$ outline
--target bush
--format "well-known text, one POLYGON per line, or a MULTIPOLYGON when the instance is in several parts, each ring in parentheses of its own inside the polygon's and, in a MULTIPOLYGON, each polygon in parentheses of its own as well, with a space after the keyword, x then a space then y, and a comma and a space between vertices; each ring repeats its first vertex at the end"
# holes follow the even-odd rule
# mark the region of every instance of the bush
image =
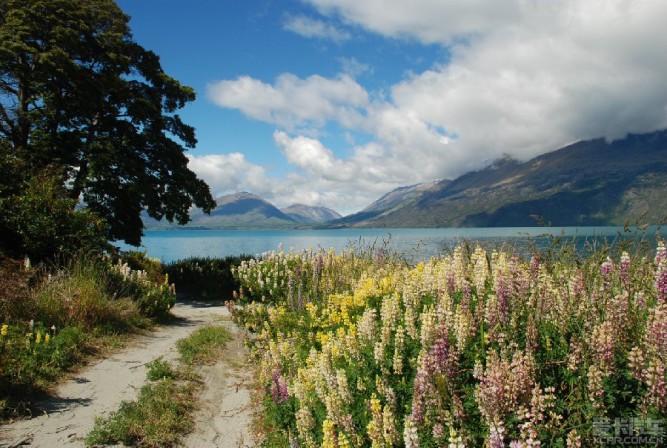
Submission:
POLYGON ((176 302, 175 284, 168 284, 169 276, 161 274, 161 265, 157 262, 149 259, 144 256, 134 256, 130 259, 137 265, 142 266, 147 265, 151 271, 132 269, 129 264, 120 260, 112 267, 115 277, 115 282, 118 289, 122 290, 134 300, 142 313, 149 317, 161 317, 167 315, 176 302), (141 259, 141 263, 136 262, 141 259))
POLYGON ((62 185, 62 175, 52 170, 48 170, 28 180, 20 191, 0 196, 0 248, 10 255, 21 258, 27 256, 34 262, 55 258, 59 255, 72 255, 81 251, 92 251, 101 252, 108 247, 105 235, 105 222, 86 208, 76 210, 77 200, 69 198, 66 190, 62 185))
POLYGON ((34 280, 34 271, 26 269, 23 262, 9 258, 0 252, 0 281, 3 285, 0 288, 0 322, 6 322, 21 317, 32 315, 32 307, 29 286, 34 280))
POLYGON ((78 326, 89 330, 101 325, 112 325, 121 328, 130 323, 136 323, 139 318, 139 309, 129 296, 132 288, 121 284, 119 288, 112 279, 112 274, 107 264, 100 258, 80 256, 63 263, 64 267, 53 274, 45 275, 43 281, 32 292, 34 303, 34 319, 59 328, 67 326, 78 326))
POLYGON ((121 252, 120 260, 128 266, 132 270, 145 272, 148 280, 154 283, 164 283, 166 279, 162 263, 157 259, 148 257, 146 252, 134 251, 121 252))
POLYGON ((160 357, 146 364, 147 374, 147 379, 150 381, 155 381, 168 378, 175 379, 176 373, 168 362, 165 361, 160 357))
MULTIPOLYGON (((40 323, 35 324, 21 322, 12 324, 2 323, 0 338, 0 398, 15 395, 25 396, 40 388, 59 377, 62 372, 70 367, 83 356, 87 349, 88 333, 79 327, 67 327, 60 330, 55 327, 50 328, 40 323)), ((4 409, 0 409, 0 416, 2 416, 4 409)))
POLYGON ((231 271, 243 261, 252 259, 251 255, 240 255, 221 258, 208 258, 194 257, 170 263, 164 267, 171 281, 175 283, 179 292, 200 298, 207 298, 220 299, 231 298, 233 292, 238 290, 239 284, 231 271))

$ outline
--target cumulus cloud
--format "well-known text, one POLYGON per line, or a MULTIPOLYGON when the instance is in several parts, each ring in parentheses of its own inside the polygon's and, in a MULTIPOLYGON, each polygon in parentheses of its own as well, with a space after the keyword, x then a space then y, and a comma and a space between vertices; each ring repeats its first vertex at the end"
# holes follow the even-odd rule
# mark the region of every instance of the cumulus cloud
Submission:
POLYGON ((266 167, 250 163, 240 152, 223 155, 188 156, 190 169, 197 173, 199 177, 208 183, 215 197, 240 191, 249 191, 259 195, 281 208, 296 203, 311 205, 321 205, 330 207, 343 214, 351 213, 365 207, 387 191, 401 185, 387 180, 384 169, 380 169, 372 162, 383 152, 376 144, 357 147, 351 160, 342 160, 335 157, 332 151, 315 139, 299 135, 291 136, 284 132, 280 131, 273 134, 276 144, 292 164, 300 169, 280 178, 274 177, 266 167))
POLYGON ((508 25, 519 21, 521 17, 520 3, 529 3, 518 1, 470 0, 413 0, 409 2, 401 0, 304 0, 317 8, 322 14, 341 17, 345 21, 361 26, 373 32, 395 38, 415 38, 425 43, 439 43, 447 45, 456 40, 471 38, 487 30, 508 25))
POLYGON ((267 170, 261 166, 253 164, 246 160, 243 154, 235 152, 230 154, 198 156, 188 155, 188 167, 208 184, 214 197, 218 197, 230 193, 240 191, 251 191, 257 194, 271 194, 274 188, 267 174, 267 170))
POLYGON ((304 79, 291 74, 283 74, 277 77, 275 84, 271 85, 247 76, 242 76, 234 80, 224 80, 209 85, 208 93, 213 102, 224 107, 239 109, 248 117, 290 129, 300 126, 321 125, 331 120, 339 121, 345 126, 353 126, 354 122, 359 120, 361 109, 368 104, 368 95, 365 89, 346 73, 334 79, 313 75, 304 79))
POLYGON ((308 38, 317 38, 331 40, 338 42, 349 40, 351 36, 347 31, 340 29, 329 23, 303 15, 294 16, 290 15, 286 19, 283 25, 284 29, 308 38))
POLYGON ((348 73, 331 79, 315 75, 304 79, 283 73, 273 85, 248 77, 213 84, 208 92, 218 105, 239 109, 249 117, 276 125, 275 143, 298 172, 289 182, 306 181, 318 186, 321 200, 327 191, 337 198, 353 191, 403 185, 445 177, 453 177, 484 166, 507 152, 523 160, 579 140, 601 137, 620 138, 631 132, 646 132, 667 127, 667 91, 663 80, 667 69, 667 35, 664 31, 667 2, 660 0, 566 0, 555 2, 476 0, 366 0, 307 0, 320 14, 390 38, 440 44, 452 55, 446 64, 434 64, 429 70, 409 75, 383 96, 368 91, 354 79, 354 60, 350 60, 348 73), (373 143, 351 148, 349 157, 342 160, 315 138, 305 136, 299 128, 322 125, 334 120, 342 129, 368 133, 373 143))

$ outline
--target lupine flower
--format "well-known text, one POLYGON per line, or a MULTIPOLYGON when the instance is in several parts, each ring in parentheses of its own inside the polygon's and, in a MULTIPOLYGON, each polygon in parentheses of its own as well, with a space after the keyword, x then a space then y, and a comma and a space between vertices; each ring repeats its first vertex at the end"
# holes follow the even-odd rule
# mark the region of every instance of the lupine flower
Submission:
POLYGON ((308 408, 302 405, 296 413, 296 422, 297 432, 304 445, 309 448, 315 448, 316 446, 311 434, 311 430, 315 428, 316 424, 315 420, 312 415, 312 414, 308 408))
POLYGON ((569 432, 567 437, 566 444, 567 448, 581 448, 582 446, 582 439, 580 435, 578 434, 577 429, 573 429, 573 430, 569 432))
POLYGON ((603 379, 604 377, 603 373, 597 365, 590 365, 587 376, 588 378, 588 391, 589 399, 594 408, 600 410, 603 405, 602 400, 604 396, 604 392, 602 386, 603 379))
POLYGON ((667 371, 665 364, 660 358, 653 358, 649 363, 646 374, 646 381, 648 388, 647 398, 650 405, 661 411, 667 410, 667 386, 665 378, 667 371))
POLYGON ((614 370, 614 360, 615 334, 617 333, 617 329, 612 322, 608 321, 596 326, 593 331, 592 336, 597 361, 603 372, 605 372, 605 376, 607 376, 614 370))
POLYGON ((394 353, 392 361, 392 366, 394 373, 400 375, 403 369, 403 357, 402 353, 404 346, 405 336, 405 332, 403 326, 399 326, 396 331, 395 340, 395 346, 394 353))
POLYGON ((608 291, 611 283, 611 277, 614 267, 612 259, 608 256, 605 261, 601 264, 600 271, 601 276, 603 280, 603 288, 608 291))
POLYGON ((405 448, 419 448, 419 440, 418 435, 417 428, 412 421, 410 417, 405 418, 404 431, 404 440, 405 448))
POLYGON ((386 404, 383 408, 382 420, 383 432, 383 438, 385 443, 389 446, 395 446, 399 440, 399 433, 396 428, 396 424, 394 415, 390 406, 386 404))
POLYGON ((655 289, 659 300, 667 300, 667 250, 663 241, 659 241, 655 259, 656 268, 655 279, 655 289))
POLYGON ((630 273, 631 261, 630 257, 628 253, 624 251, 621 256, 620 261, 619 274, 620 278, 624 285, 626 289, 629 287, 630 281, 630 273))
POLYGON ((288 394, 287 384, 279 368, 277 367, 273 370, 272 378, 271 395, 275 404, 281 404, 289 398, 289 392, 288 394))
POLYGON ((501 421, 500 422, 490 424, 489 443, 490 448, 505 448, 504 437, 505 429, 501 421))
POLYGON ((337 448, 338 444, 337 436, 333 421, 327 418, 323 422, 322 427, 323 435, 322 448, 337 448))
POLYGON ((522 403, 527 403, 529 399, 533 385, 533 362, 529 355, 525 355, 517 350, 512 354, 512 358, 508 360, 509 352, 501 358, 495 351, 491 350, 487 355, 487 362, 486 369, 482 370, 480 366, 476 366, 474 374, 480 382, 475 393, 480 411, 487 422, 492 423, 503 421, 504 417, 515 410, 522 403))

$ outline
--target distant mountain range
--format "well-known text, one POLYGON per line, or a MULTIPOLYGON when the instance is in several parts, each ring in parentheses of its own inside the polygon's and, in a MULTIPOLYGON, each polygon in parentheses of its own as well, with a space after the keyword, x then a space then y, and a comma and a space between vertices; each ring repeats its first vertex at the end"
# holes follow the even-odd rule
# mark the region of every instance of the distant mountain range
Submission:
MULTIPOLYGON (((442 180, 398 188, 386 194, 358 213, 343 217, 331 209, 294 204, 281 210, 258 196, 245 192, 224 196, 217 200, 217 206, 208 216, 196 210, 187 228, 230 229, 251 229, 318 227, 332 228, 353 227, 476 227, 553 225, 557 226, 622 225, 634 222, 641 217, 646 223, 657 224, 667 218, 667 130, 638 135, 630 135, 624 139, 610 142, 600 139, 579 142, 521 163, 508 156, 481 170, 467 173, 453 180, 442 180)), ((147 218, 144 222, 148 228, 176 228, 147 218)))
POLYGON ((325 222, 340 219, 342 216, 333 210, 324 207, 310 206, 295 204, 281 210, 259 196, 246 192, 241 192, 220 197, 216 201, 217 205, 208 216, 199 210, 193 211, 191 215, 192 221, 185 226, 179 226, 145 217, 144 221, 147 228, 152 229, 182 228, 203 229, 290 229, 305 225, 321 224, 325 222))
POLYGON ((542 223, 558 226, 614 225, 632 224, 642 216, 646 223, 657 224, 667 217, 667 130, 633 136, 609 143, 603 139, 579 142, 522 163, 506 156, 484 169, 465 174, 456 179, 424 184, 395 190, 360 212, 329 223, 333 227, 474 227, 533 226, 542 223))

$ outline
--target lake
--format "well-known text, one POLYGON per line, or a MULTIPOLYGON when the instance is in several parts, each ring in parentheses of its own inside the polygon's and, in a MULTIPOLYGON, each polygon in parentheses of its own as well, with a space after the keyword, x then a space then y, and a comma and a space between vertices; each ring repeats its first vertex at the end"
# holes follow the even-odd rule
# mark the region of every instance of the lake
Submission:
MULTIPOLYGON (((333 229, 307 230, 178 230, 146 231, 141 248, 120 244, 121 249, 141 250, 165 263, 189 257, 222 257, 242 254, 259 255, 268 251, 276 250, 281 246, 286 251, 316 249, 320 247, 339 251, 346 248, 373 245, 380 247, 386 245, 405 254, 412 259, 425 259, 441 253, 444 248, 452 247, 465 240, 509 244, 521 247, 529 247, 533 244, 541 248, 550 244, 551 236, 560 236, 577 239, 580 248, 586 242, 607 240, 612 243, 620 238, 639 238, 641 234, 623 232, 623 227, 573 227, 557 228, 537 227, 513 228, 440 228, 418 229, 333 229)), ((655 239, 655 227, 645 232, 650 238, 655 239)))

